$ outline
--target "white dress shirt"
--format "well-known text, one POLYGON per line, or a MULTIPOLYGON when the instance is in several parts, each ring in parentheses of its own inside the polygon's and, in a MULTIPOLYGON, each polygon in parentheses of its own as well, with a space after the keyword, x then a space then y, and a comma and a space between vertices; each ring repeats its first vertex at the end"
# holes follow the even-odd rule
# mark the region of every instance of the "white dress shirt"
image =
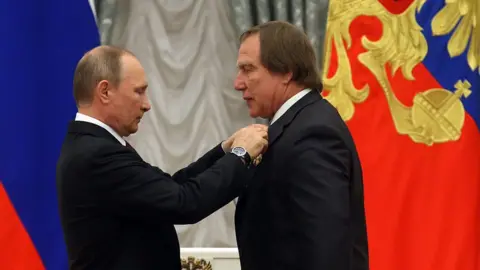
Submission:
POLYGON ((109 126, 102 122, 92 117, 85 115, 86 114, 77 113, 76 116, 75 121, 79 121, 88 122, 99 126, 105 129, 115 137, 122 145, 126 146, 126 141, 116 132, 109 126))
POLYGON ((270 122, 270 126, 271 125, 276 121, 291 107, 303 97, 311 91, 311 89, 305 89, 301 91, 293 96, 289 99, 279 108, 270 122))

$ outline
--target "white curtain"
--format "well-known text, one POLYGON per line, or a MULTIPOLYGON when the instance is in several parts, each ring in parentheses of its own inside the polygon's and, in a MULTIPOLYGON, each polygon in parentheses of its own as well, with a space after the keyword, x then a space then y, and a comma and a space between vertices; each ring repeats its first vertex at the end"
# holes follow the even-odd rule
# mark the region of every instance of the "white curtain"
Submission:
POLYGON ((314 48, 316 54, 319 70, 322 74, 324 59, 324 47, 326 27, 330 0, 256 0, 252 1, 240 0, 228 0, 233 8, 233 15, 237 26, 240 31, 244 31, 254 25, 274 20, 278 20, 287 21, 304 30, 308 36, 314 48))
MULTIPOLYGON (((110 17, 98 18, 104 43, 120 46, 128 49, 135 53, 146 69, 149 82, 149 94, 152 104, 152 109, 141 122, 139 132, 128 139, 146 161, 171 173, 187 165, 238 129, 254 122, 250 117, 240 94, 234 90, 233 83, 238 45, 238 34, 228 1, 216 0, 136 0, 109 1, 103 4, 110 4, 110 17)), ((234 220, 235 204, 231 203, 196 225, 177 226, 181 247, 235 247, 234 220)))

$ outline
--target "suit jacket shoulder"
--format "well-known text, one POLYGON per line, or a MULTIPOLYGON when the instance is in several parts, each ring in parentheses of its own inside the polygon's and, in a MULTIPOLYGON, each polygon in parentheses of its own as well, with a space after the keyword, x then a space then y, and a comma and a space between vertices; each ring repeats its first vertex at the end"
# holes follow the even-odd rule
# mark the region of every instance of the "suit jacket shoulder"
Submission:
POLYGON ((267 268, 286 269, 368 269, 368 255, 363 202, 363 188, 361 168, 355 146, 348 128, 334 107, 320 96, 318 92, 312 91, 297 102, 269 128, 269 147, 260 164, 254 171, 254 181, 238 201, 236 215, 236 230, 242 268, 255 270, 267 268))
POLYGON ((223 154, 221 149, 217 146, 196 162, 172 176, 146 162, 133 150, 122 145, 103 128, 86 122, 72 122, 64 142, 57 165, 57 186, 61 221, 65 236, 71 269, 180 269, 178 241, 173 224, 189 224, 198 222, 235 198, 249 181, 247 169, 239 158, 231 154, 223 154))

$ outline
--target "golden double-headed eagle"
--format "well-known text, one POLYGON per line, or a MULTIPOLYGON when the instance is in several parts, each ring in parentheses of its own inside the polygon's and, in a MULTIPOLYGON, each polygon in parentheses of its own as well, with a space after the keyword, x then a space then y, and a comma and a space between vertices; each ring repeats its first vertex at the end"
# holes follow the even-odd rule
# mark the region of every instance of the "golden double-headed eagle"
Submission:
MULTIPOLYGON (((392 14, 377 0, 338 0, 330 2, 325 48, 324 86, 328 93, 326 97, 338 110, 345 121, 351 120, 355 111, 354 104, 364 102, 371 92, 368 84, 359 89, 354 86, 351 66, 347 52, 351 45, 350 24, 359 16, 374 16, 382 23, 382 37, 374 42, 363 35, 361 42, 365 52, 358 55, 358 59, 374 76, 384 92, 396 130, 401 134, 407 135, 415 142, 430 145, 459 139, 464 122, 465 112, 460 97, 467 97, 471 93, 469 81, 459 80, 454 86, 456 91, 452 92, 442 88, 426 89, 414 97, 412 107, 407 107, 398 100, 394 92, 403 89, 393 89, 388 79, 386 66, 389 66, 392 74, 400 70, 406 80, 415 80, 412 71, 427 56, 428 44, 415 16, 420 10, 427 0, 414 0, 408 8, 400 14, 392 14), (338 67, 332 76, 327 76, 334 46, 336 51, 338 67)), ((436 14, 431 22, 433 35, 445 35, 454 31, 446 47, 451 57, 457 57, 467 50, 467 61, 470 68, 480 73, 480 0, 445 0, 445 6, 436 14)))

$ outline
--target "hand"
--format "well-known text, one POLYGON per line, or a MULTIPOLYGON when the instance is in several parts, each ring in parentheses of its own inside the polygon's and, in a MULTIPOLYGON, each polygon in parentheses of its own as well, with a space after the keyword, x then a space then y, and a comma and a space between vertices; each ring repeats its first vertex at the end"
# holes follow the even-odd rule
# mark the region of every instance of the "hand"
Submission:
POLYGON ((257 124, 258 125, 252 125, 242 129, 236 132, 233 137, 233 141, 230 148, 239 147, 243 147, 249 154, 252 160, 257 158, 261 154, 265 152, 268 146, 268 134, 266 126, 257 124))
POLYGON ((249 126, 248 126, 237 131, 226 140, 221 143, 221 146, 225 153, 227 153, 231 151, 232 147, 232 143, 233 143, 236 136, 245 129, 248 128, 254 128, 258 130, 258 131, 262 131, 263 130, 268 131, 268 127, 264 125, 260 124, 253 124, 249 126))

